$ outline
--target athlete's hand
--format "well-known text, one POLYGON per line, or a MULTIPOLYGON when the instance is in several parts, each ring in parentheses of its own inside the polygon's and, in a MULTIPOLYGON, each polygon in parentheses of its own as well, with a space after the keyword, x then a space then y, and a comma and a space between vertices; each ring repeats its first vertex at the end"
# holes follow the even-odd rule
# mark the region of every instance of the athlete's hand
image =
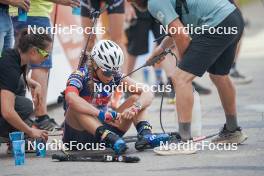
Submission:
POLYGON ((36 139, 37 138, 41 138, 45 140, 46 142, 48 139, 48 132, 45 130, 38 130, 40 129, 31 128, 29 135, 28 133, 29 137, 36 139))
POLYGON ((12 0, 11 2, 10 0, 10 5, 21 8, 24 10, 28 12, 30 8, 30 2, 26 0, 12 0))
POLYGON ((117 120, 119 120, 121 116, 120 115, 120 114, 115 111, 108 111, 106 112, 100 111, 98 117, 101 122, 111 122, 117 120))
POLYGON ((123 119, 130 120, 135 116, 137 115, 139 111, 136 107, 133 106, 125 110, 124 111, 121 115, 122 120, 123 119))
POLYGON ((81 3, 80 4, 80 0, 57 0, 53 2, 55 2, 55 3, 66 6, 76 7, 80 7, 81 3))

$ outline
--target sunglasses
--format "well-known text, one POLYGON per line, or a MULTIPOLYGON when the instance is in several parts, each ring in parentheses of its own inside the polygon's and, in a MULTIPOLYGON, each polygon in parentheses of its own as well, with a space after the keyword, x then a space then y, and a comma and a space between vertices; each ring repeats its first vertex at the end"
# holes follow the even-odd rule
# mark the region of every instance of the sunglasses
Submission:
POLYGON ((37 51, 42 57, 47 58, 49 56, 49 52, 48 52, 45 50, 41 49, 37 47, 36 46, 37 51))
POLYGON ((117 71, 109 70, 101 68, 100 69, 102 70, 102 74, 107 77, 111 77, 112 75, 117 73, 117 71))

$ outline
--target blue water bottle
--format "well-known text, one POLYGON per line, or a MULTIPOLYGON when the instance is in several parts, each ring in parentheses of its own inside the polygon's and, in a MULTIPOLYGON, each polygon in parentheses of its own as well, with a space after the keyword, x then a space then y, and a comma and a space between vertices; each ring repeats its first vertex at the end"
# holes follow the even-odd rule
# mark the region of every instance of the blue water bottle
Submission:
MULTIPOLYGON (((25 9, 19 8, 18 9, 18 21, 25 21, 23 22, 27 21, 27 11, 23 10, 25 9)), ((29 4, 27 5, 30 5, 30 0, 25 1, 29 4)))
POLYGON ((41 158, 46 157, 46 144, 45 140, 41 138, 37 138, 36 141, 36 156, 43 157, 41 158))
MULTIPOLYGON (((75 15, 80 15, 81 13, 81 8, 79 7, 73 7, 72 10, 72 14, 75 15)), ((74 0, 76 1, 78 0, 74 0)))

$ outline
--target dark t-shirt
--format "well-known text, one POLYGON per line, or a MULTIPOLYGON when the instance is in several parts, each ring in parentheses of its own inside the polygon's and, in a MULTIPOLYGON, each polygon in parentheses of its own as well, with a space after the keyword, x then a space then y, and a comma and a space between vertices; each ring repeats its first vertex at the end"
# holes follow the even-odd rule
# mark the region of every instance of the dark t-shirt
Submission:
POLYGON ((8 9, 9 6, 5 4, 0 3, 0 9, 8 9))
POLYGON ((0 59, 0 89, 3 89, 8 90, 16 94, 16 92, 20 78, 23 72, 23 68, 21 66, 21 59, 19 53, 16 49, 7 49, 2 53, 2 57, 0 59))

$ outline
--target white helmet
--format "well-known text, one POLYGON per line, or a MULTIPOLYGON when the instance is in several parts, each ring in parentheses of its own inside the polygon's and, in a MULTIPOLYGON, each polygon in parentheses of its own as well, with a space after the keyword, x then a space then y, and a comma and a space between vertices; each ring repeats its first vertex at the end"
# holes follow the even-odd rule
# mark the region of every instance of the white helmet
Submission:
POLYGON ((124 56, 121 48, 114 42, 110 40, 101 40, 97 43, 96 43, 92 50, 92 57, 98 66, 99 67, 108 70, 114 71, 118 71, 123 63, 124 63, 124 56))

